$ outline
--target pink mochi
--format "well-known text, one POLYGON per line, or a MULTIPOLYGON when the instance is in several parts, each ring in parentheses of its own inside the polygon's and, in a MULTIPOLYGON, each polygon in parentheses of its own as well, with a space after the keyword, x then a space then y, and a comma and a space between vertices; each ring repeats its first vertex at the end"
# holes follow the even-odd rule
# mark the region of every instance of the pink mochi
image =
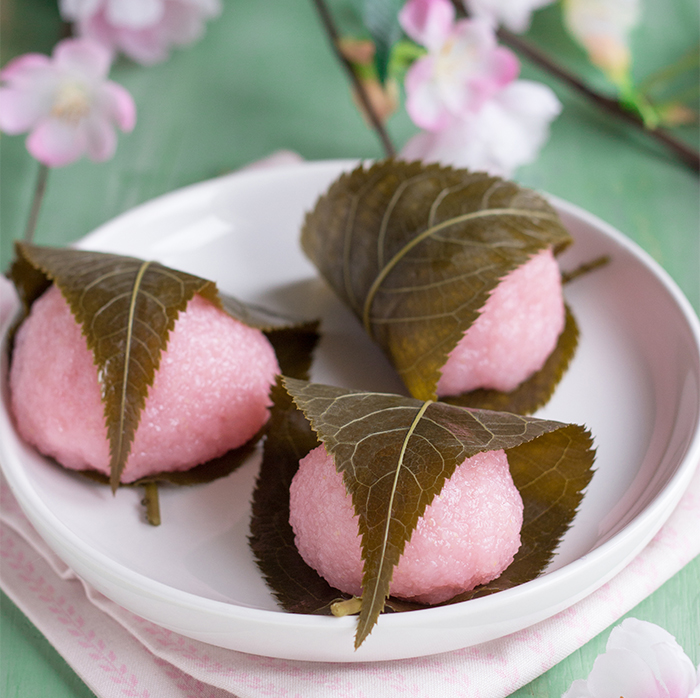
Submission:
POLYGON ((546 249, 537 254, 524 264, 511 272, 493 290, 479 316, 452 351, 442 369, 442 374, 437 386, 437 396, 455 395, 481 388, 510 392, 532 375, 541 369, 556 345, 565 323, 565 313, 560 271, 551 249, 546 249))
MULTIPOLYGON (((125 484, 157 472, 186 470, 246 443, 268 419, 269 389, 279 368, 272 346, 262 332, 242 324, 197 294, 178 317, 149 393, 121 480, 125 484)), ((18 432, 25 440, 69 469, 92 469, 109 474, 109 449, 97 369, 80 329, 59 289, 53 286, 32 305, 31 313, 17 333, 10 375, 11 402, 18 432)))
MULTIPOLYGON (((522 499, 512 480, 505 451, 500 450, 481 453, 467 459, 459 466, 419 521, 394 571, 390 589, 392 595, 430 604, 439 603, 496 578, 509 566, 519 548, 523 514, 522 499)), ((290 522, 295 534, 295 541, 302 558, 334 587, 360 597, 363 567, 357 518, 342 479, 325 447, 319 446, 304 457, 290 487, 290 522)))

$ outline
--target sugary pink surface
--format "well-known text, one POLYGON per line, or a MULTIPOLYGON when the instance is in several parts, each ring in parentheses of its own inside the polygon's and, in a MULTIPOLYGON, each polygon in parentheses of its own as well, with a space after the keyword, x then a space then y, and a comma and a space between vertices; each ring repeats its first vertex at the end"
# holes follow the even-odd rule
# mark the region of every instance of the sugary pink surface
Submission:
MULTIPOLYGON (((421 518, 394 572, 390 594, 426 603, 438 603, 495 578, 510 564, 520 545, 523 506, 521 497, 512 480, 505 451, 490 451, 467 459, 459 466, 421 518)), ((303 459, 290 487, 290 522, 294 531, 296 544, 304 560, 337 589, 359 596, 361 592, 362 566, 358 520, 342 480, 325 448, 320 445, 303 459)))
MULTIPOLYGON (((279 368, 273 349, 264 334, 242 324, 197 295, 178 317, 148 396, 121 482, 131 482, 154 472, 185 470, 218 456, 248 441, 266 421, 269 389, 279 368)), ((109 452, 97 370, 80 329, 58 288, 52 286, 32 307, 31 314, 18 331, 10 376, 13 412, 20 435, 39 450, 72 469, 94 469, 108 474, 109 452)))
POLYGON ((480 388, 496 389, 508 393, 541 368, 555 347, 565 323, 565 311, 561 285, 561 274, 551 249, 542 251, 506 276, 493 291, 479 316, 450 354, 444 366, 437 387, 438 396, 454 395, 480 388))

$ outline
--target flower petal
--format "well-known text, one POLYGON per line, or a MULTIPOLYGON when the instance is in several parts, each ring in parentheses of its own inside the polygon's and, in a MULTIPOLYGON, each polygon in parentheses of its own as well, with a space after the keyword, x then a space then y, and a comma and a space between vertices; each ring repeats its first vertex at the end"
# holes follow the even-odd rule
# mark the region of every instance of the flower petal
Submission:
POLYGON ((610 649, 598 656, 588 679, 588 686, 591 693, 596 698, 619 698, 623 696, 627 698, 670 698, 662 690, 657 681, 651 668, 633 651, 626 649, 610 649))
POLYGON ((171 2, 166 4, 166 9, 162 24, 162 30, 163 40, 172 45, 185 46, 195 42, 205 33, 205 15, 195 6, 187 3, 171 2))
POLYGON ((689 695, 696 686, 696 675, 695 668, 689 658, 674 640, 674 645, 667 643, 659 643, 652 648, 656 657, 656 668, 655 673, 658 679, 671 697, 689 695))
POLYGON ((569 32, 587 51, 592 62, 604 71, 613 82, 622 82, 630 69, 631 56, 628 44, 628 35, 639 19, 639 0, 568 0, 564 4, 564 24, 569 32))
POLYGON ((164 0, 107 0, 106 17, 109 23, 117 27, 139 30, 156 24, 161 21, 164 14, 164 0))
POLYGON ((88 38, 81 38, 77 39, 67 39, 56 45, 53 54, 56 67, 70 74, 79 75, 89 80, 98 80, 103 79, 108 75, 111 64, 111 54, 105 47, 95 41, 88 38))
POLYGON ((416 61, 407 72, 405 79, 405 86, 407 95, 406 102, 406 109, 414 123, 424 129, 435 131, 446 127, 450 119, 450 115, 445 106, 440 90, 440 86, 432 80, 434 60, 432 56, 427 56, 416 61))
POLYGON ((116 150, 117 140, 113 126, 106 119, 98 118, 93 118, 88 120, 82 125, 86 150, 90 159, 96 162, 101 162, 110 159, 114 154, 116 150))
POLYGON ((441 58, 448 66, 441 66, 438 72, 442 79, 444 98, 453 114, 459 115, 469 110, 477 112, 481 105, 517 77, 520 68, 518 58, 510 50, 497 45, 493 28, 481 20, 462 20, 456 24, 451 36, 449 52, 442 51, 441 58), (451 73, 455 84, 449 91, 444 89, 447 84, 446 76, 451 73))
POLYGON ((549 123, 561 112, 561 105, 552 91, 546 86, 539 83, 521 80, 512 83, 485 104, 479 112, 463 117, 454 117, 446 128, 438 132, 418 134, 408 142, 401 152, 401 156, 407 159, 417 159, 476 170, 486 171, 493 175, 509 177, 518 167, 534 160, 549 135, 549 123))
POLYGON ((130 132, 134 128, 136 121, 136 107, 133 99, 131 95, 123 86, 111 81, 104 84, 99 96, 100 104, 100 109, 110 121, 114 121, 123 132, 130 132))
POLYGON ((59 7, 61 15, 66 21, 77 21, 88 17, 96 13, 104 0, 59 0, 59 7))
POLYGON ((399 13, 399 22, 408 36, 418 43, 433 51, 438 50, 449 36, 455 16, 455 10, 450 0, 408 0, 399 13))
POLYGON ((204 18, 212 18, 218 16, 223 10, 223 6, 221 0, 183 0, 183 3, 197 10, 204 18))
POLYGON ((529 28, 532 12, 546 5, 551 4, 554 0, 464 0, 464 4, 470 15, 479 18, 485 19, 494 25, 503 25, 515 33, 523 33, 529 28))
POLYGON ((1 88, 0 93, 0 130, 12 135, 16 135, 27 131, 34 127, 37 123, 49 113, 51 106, 51 98, 50 93, 42 92, 35 92, 10 88, 1 88))
POLYGON ((51 108, 53 95, 57 82, 57 73, 48 57, 38 54, 26 54, 9 62, 0 73, 0 78, 8 84, 0 90, 0 129, 13 135, 29 130, 42 118, 48 114, 51 108))
POLYGON ((162 25, 157 25, 141 30, 119 29, 113 30, 115 44, 122 52, 133 60, 143 65, 153 65, 164 61, 168 58, 171 45, 162 25))
POLYGON ((32 156, 44 164, 51 167, 60 167, 71 163, 80 158, 85 150, 85 144, 84 137, 77 128, 58 119, 49 118, 40 123, 32 132, 27 139, 27 148, 32 156))
POLYGON ((219 0, 161 0, 163 12, 157 21, 144 26, 136 26, 114 23, 105 8, 79 23, 78 30, 82 36, 89 37, 114 50, 119 50, 136 62, 146 65, 152 65, 167 59, 171 47, 188 45, 201 37, 205 28, 204 20, 220 13, 222 8, 219 0))
POLYGON ((0 73, 0 79, 11 83, 24 85, 25 81, 33 81, 37 76, 52 70, 50 59, 45 55, 33 53, 29 53, 17 57, 7 63, 0 73))
POLYGON ((624 648, 636 653, 651 669, 656 677, 666 688, 671 696, 687 696, 695 686, 696 674, 694 666, 674 637, 664 629, 656 624, 629 617, 612 631, 607 644, 608 649, 624 648))

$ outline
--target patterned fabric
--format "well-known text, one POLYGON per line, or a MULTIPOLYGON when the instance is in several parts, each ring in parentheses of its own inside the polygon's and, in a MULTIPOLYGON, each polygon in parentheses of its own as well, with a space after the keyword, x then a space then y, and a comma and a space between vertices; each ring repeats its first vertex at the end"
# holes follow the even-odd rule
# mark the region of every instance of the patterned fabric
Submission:
POLYGON ((343 698, 388 698, 403 694, 421 698, 501 698, 539 676, 616 621, 700 553, 700 469, 677 508, 649 545, 619 574, 593 594, 554 617, 502 639, 458 651, 414 659, 362 664, 324 664, 272 659, 222 649, 175 634, 122 609, 76 577, 45 544, 23 514, 0 475, 0 586, 100 698, 136 697, 141 698, 297 698, 326 698, 329 694, 343 698))

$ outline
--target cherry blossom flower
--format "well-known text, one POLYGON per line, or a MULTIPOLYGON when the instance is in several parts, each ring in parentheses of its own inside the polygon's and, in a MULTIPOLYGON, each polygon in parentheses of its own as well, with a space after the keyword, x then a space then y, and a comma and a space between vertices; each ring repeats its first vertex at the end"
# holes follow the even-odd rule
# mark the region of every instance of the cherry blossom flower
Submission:
POLYGON ((525 32, 529 28, 532 12, 544 6, 551 4, 554 0, 464 0, 465 9, 473 16, 485 19, 496 25, 502 25, 514 32, 519 33, 525 32))
POLYGON ((407 94, 406 108, 412 120, 423 129, 438 131, 448 126, 455 117, 465 117, 479 110, 488 99, 515 79, 519 71, 519 62, 512 52, 497 45, 493 29, 487 22, 476 19, 455 21, 455 10, 450 0, 409 0, 400 11, 399 20, 403 29, 409 37, 427 49, 427 55, 415 61, 407 72, 405 84, 407 94))
POLYGON ((119 51, 141 64, 150 65, 167 59, 171 47, 188 45, 199 39, 204 32, 205 21, 220 14, 222 8, 221 0, 60 0, 60 9, 65 20, 75 22, 78 35, 92 38, 115 52, 119 51))
POLYGON ((639 19, 639 0, 565 0, 563 7, 565 25, 570 33, 586 50, 592 63, 604 71, 615 84, 622 84, 627 79, 631 61, 631 56, 628 42, 629 34, 639 19))
POLYGON ((655 624, 629 617, 611 632, 604 654, 599 655, 587 680, 575 680, 563 698, 663 698, 697 698, 700 694, 700 666, 697 671, 691 661, 671 634, 655 624))
POLYGON ((107 79, 111 63, 109 52, 101 46, 87 39, 66 39, 56 45, 52 57, 39 54, 26 54, 10 61, 0 73, 0 78, 5 84, 0 90, 0 129, 13 135, 30 131, 26 144, 31 155, 47 166, 56 167, 66 165, 78 159, 85 153, 94 161, 103 161, 112 157, 116 148, 116 137, 114 125, 127 132, 133 129, 136 119, 136 109, 132 98, 125 88, 107 79))
POLYGON ((485 171, 493 175, 510 177, 516 168, 533 161, 549 135, 549 124, 561 112, 561 105, 551 89, 540 83, 519 79, 509 85, 483 105, 480 111, 461 118, 454 117, 449 126, 439 132, 421 132, 408 141, 401 153, 401 157, 410 160, 418 159, 478 171, 485 171))

